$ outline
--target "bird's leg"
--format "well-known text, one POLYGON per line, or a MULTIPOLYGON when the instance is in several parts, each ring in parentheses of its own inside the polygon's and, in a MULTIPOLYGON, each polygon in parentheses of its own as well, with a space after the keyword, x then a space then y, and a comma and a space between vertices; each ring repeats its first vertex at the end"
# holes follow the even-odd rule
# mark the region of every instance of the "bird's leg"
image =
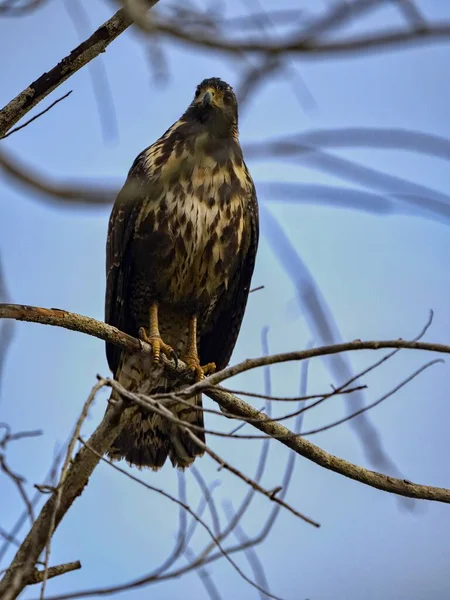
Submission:
POLYGON ((149 331, 148 335, 144 327, 139 328, 139 338, 147 343, 151 344, 152 350, 153 362, 157 363, 159 362, 161 353, 167 357, 173 359, 177 362, 176 354, 172 347, 165 343, 162 339, 159 331, 158 316, 158 305, 156 302, 151 305, 149 312, 149 331))
POLYGON ((188 337, 186 353, 183 358, 183 360, 190 369, 194 371, 195 375, 195 380, 199 381, 205 378, 206 375, 213 373, 216 369, 215 363, 209 363, 205 366, 201 366, 198 354, 197 341, 197 316, 195 315, 190 318, 189 322, 188 337))

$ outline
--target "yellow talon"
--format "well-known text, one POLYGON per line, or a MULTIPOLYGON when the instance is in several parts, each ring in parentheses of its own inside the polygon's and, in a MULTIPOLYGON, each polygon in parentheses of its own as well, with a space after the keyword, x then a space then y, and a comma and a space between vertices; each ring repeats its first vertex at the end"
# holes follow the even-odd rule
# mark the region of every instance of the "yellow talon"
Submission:
POLYGON ((197 382, 203 380, 208 375, 214 372, 216 369, 215 363, 209 363, 204 366, 201 366, 197 347, 197 318, 195 315, 190 318, 189 323, 187 346, 186 354, 184 355, 183 359, 189 369, 193 371, 195 375, 195 381, 197 382))
POLYGON ((201 367, 198 357, 187 355, 184 357, 184 361, 189 369, 192 370, 195 376, 195 382, 201 381, 208 375, 216 371, 216 367, 215 363, 209 363, 201 367))
POLYGON ((144 327, 140 327, 138 333, 141 340, 151 345, 152 351, 153 363, 159 363, 161 354, 164 354, 168 359, 173 359, 177 362, 176 354, 172 347, 165 343, 162 339, 159 332, 158 317, 158 303, 153 303, 150 308, 149 315, 149 332, 148 335, 144 327))
POLYGON ((143 341, 151 345, 152 349, 152 357, 154 363, 159 363, 161 354, 163 354, 170 359, 174 359, 176 355, 172 347, 165 343, 160 336, 149 336, 146 331, 142 326, 139 330, 139 338, 143 341))

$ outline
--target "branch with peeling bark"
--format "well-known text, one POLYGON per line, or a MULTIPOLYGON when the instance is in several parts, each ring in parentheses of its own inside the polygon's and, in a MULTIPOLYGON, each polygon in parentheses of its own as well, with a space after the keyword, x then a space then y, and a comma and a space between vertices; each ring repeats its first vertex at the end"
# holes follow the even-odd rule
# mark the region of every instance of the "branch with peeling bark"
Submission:
MULTIPOLYGON (((345 343, 250 359, 214 374, 199 383, 195 383, 183 390, 181 397, 188 397, 196 393, 203 392, 217 402, 228 413, 244 420, 249 419, 249 423, 267 435, 277 438, 282 443, 300 455, 325 468, 375 488, 408 497, 450 503, 450 490, 418 484, 384 475, 361 467, 329 454, 311 442, 293 433, 287 428, 269 418, 236 396, 215 386, 228 378, 251 369, 267 365, 290 361, 299 361, 321 356, 349 351, 364 350, 377 350, 385 348, 401 348, 450 354, 450 346, 420 341, 399 340, 367 341, 357 340, 345 343)), ((47 309, 22 305, 0 304, 0 318, 7 318, 62 327, 91 335, 132 352, 150 352, 150 346, 104 323, 91 318, 58 309, 47 309)), ((179 362, 177 366, 163 357, 168 368, 182 374, 187 372, 184 364, 179 362)))
MULTIPOLYGON (((408 497, 450 503, 450 490, 412 483, 369 470, 332 455, 263 414, 233 394, 216 385, 232 376, 254 368, 286 361, 305 360, 317 356, 353 350, 389 348, 401 348, 418 349, 450 354, 450 346, 419 341, 405 341, 400 339, 383 341, 355 341, 343 344, 251 359, 212 375, 203 381, 190 385, 180 393, 180 398, 186 398, 200 391, 214 399, 229 416, 246 421, 262 432, 279 440, 283 444, 298 454, 325 468, 375 488, 408 497)), ((0 584, 0 596, 6 600, 13 600, 32 579, 36 564, 43 550, 48 546, 51 536, 77 496, 81 494, 100 458, 108 449, 130 416, 125 407, 134 402, 149 410, 166 410, 154 399, 126 393, 127 402, 121 399, 114 403, 86 444, 79 451, 74 460, 71 459, 74 443, 78 437, 81 425, 96 392, 105 385, 113 385, 109 380, 100 380, 84 406, 70 443, 59 482, 25 539, 0 584)), ((61 327, 87 334, 112 343, 130 352, 150 352, 150 346, 106 324, 91 318, 61 310, 10 304, 0 304, 0 317, 61 327)), ((188 372, 181 361, 177 366, 163 358, 168 369, 183 374, 188 372)), ((46 568, 42 581, 49 577, 51 570, 46 568)), ((195 437, 195 433, 190 429, 186 430, 195 437)))
MULTIPOLYGON (((19 94, 0 111, 0 138, 6 135, 8 131, 36 105, 61 84, 105 50, 109 44, 131 25, 132 21, 123 10, 119 10, 87 39, 49 71, 42 75, 19 94)), ((153 5, 158 1, 154 0, 153 5)))

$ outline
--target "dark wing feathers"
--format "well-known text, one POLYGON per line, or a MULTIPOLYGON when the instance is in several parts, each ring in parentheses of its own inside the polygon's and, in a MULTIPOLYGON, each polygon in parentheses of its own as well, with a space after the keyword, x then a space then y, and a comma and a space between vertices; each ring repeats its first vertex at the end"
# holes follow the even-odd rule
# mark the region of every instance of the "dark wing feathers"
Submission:
MULTIPOLYGON (((126 181, 115 202, 109 221, 106 254, 106 277, 105 322, 125 332, 130 332, 131 324, 127 322, 128 315, 126 294, 128 289, 128 281, 132 266, 132 260, 130 254, 130 243, 145 196, 144 177, 140 155, 136 160, 131 168, 126 181)), ((111 370, 115 376, 120 361, 121 351, 119 347, 106 343, 106 351, 108 363, 111 370)))
MULTIPOLYGON (((133 335, 133 323, 127 322, 130 318, 127 308, 128 300, 129 278, 132 267, 132 257, 130 251, 130 244, 142 205, 149 196, 148 178, 143 171, 141 153, 131 168, 126 181, 116 200, 110 217, 107 242, 105 322, 133 335)), ((209 319, 208 330, 201 335, 199 346, 199 353, 202 364, 212 362, 216 363, 217 369, 222 369, 228 364, 238 336, 245 310, 255 263, 259 235, 258 208, 254 186, 248 207, 244 212, 244 234, 245 238, 240 262, 226 292, 222 295, 209 319)), ((120 361, 121 349, 106 342, 106 350, 109 367, 115 376, 120 361)))
POLYGON ((241 259, 241 263, 237 268, 233 279, 215 307, 210 319, 210 325, 207 332, 202 334, 199 345, 199 354, 201 363, 206 364, 214 361, 218 370, 225 368, 229 361, 238 337, 247 302, 256 257, 259 235, 259 221, 258 208, 255 190, 253 186, 250 202, 244 213, 244 234, 247 238, 241 259))

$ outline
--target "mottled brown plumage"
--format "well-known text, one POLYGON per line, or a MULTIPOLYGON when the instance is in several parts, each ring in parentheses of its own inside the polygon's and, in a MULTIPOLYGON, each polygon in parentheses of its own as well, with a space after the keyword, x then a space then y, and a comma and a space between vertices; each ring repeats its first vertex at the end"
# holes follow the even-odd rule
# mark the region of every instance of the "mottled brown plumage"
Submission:
MULTIPOLYGON (((150 306, 157 306, 160 335, 164 343, 172 347, 179 357, 192 354, 188 347, 188 332, 192 319, 196 316, 198 353, 201 364, 214 363, 219 370, 227 365, 237 339, 248 296, 258 242, 258 214, 255 188, 244 161, 238 139, 236 98, 231 87, 217 78, 204 80, 198 87, 194 99, 182 117, 153 144, 136 158, 111 213, 107 244, 107 283, 105 309, 105 321, 136 337, 140 328, 148 329, 150 306)), ((145 414, 135 407, 132 424, 117 438, 109 454, 113 458, 124 458, 131 463, 156 469, 162 466, 168 455, 174 466, 185 468, 204 452, 174 425, 158 416, 145 414)), ((108 361, 115 378, 130 390, 149 394, 182 387, 180 383, 166 380, 162 366, 145 355, 131 355, 108 343, 106 347, 108 361)), ((170 409, 182 419, 203 426, 203 411, 179 405, 170 409)), ((201 408, 201 395, 191 401, 201 408)))

